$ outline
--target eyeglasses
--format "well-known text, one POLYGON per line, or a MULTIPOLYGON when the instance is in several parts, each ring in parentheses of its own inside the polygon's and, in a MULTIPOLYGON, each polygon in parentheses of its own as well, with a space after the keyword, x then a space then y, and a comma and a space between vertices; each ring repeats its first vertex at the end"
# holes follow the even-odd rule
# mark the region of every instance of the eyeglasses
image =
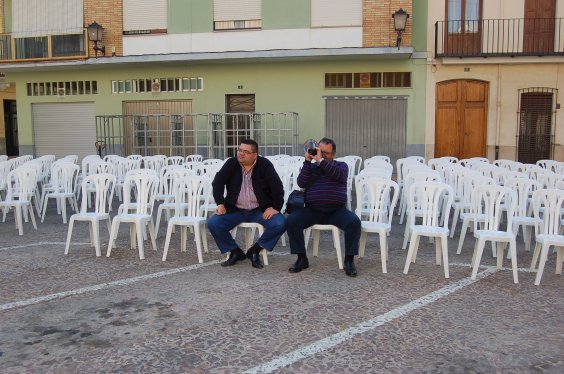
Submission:
POLYGON ((328 156, 332 154, 334 152, 328 151, 321 151, 322 155, 328 156))
POLYGON ((237 153, 242 153, 246 155, 251 155, 249 154, 257 153, 252 151, 246 150, 244 150, 239 148, 237 151, 239 152, 237 153))

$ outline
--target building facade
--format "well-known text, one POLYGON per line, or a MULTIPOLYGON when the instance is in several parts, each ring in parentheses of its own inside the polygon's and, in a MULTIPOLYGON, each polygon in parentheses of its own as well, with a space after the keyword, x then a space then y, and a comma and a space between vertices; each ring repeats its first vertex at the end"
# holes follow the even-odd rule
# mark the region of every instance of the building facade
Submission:
POLYGON ((564 127, 559 95, 564 88, 564 31, 562 21, 564 13, 564 0, 440 0, 429 2, 427 41, 430 51, 427 69, 427 97, 429 101, 426 116, 426 157, 451 155, 461 158, 485 156, 491 160, 502 158, 532 163, 540 159, 564 160, 564 127))
POLYGON ((296 145, 310 138, 333 137, 339 145, 339 154, 358 154, 365 157, 375 154, 392 154, 393 158, 425 154, 425 127, 421 121, 426 112, 427 36, 427 1, 382 0, 286 0, 115 0, 57 0, 46 2, 34 0, 2 0, 1 7, 0 71, 15 89, 18 125, 18 154, 87 154, 95 152, 94 141, 102 140, 114 146, 113 151, 124 154, 141 153, 185 154, 210 151, 197 146, 217 142, 233 148, 241 136, 251 136, 265 144, 285 143, 294 145, 284 151, 301 152, 296 145), (399 45, 392 14, 401 8, 410 15, 399 45), (103 27, 101 40, 94 42, 85 30, 94 22, 103 27), (236 113, 249 114, 249 120, 241 120, 236 113), (282 129, 287 133, 276 138, 275 133, 282 129))

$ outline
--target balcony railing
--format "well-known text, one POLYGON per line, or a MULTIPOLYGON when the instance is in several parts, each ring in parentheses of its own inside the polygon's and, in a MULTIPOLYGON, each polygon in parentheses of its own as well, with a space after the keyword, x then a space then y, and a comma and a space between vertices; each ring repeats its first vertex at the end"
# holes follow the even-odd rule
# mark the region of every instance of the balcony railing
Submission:
POLYGON ((459 20, 439 21, 435 23, 435 57, 505 57, 528 56, 564 56, 564 32, 561 18, 536 19, 522 18, 520 19, 488 19, 472 21, 459 20))
POLYGON ((82 33, 49 35, 29 37, 15 38, 10 34, 0 34, 0 62, 9 62, 33 60, 70 59, 83 58, 88 57, 87 52, 87 34, 85 30, 82 33))

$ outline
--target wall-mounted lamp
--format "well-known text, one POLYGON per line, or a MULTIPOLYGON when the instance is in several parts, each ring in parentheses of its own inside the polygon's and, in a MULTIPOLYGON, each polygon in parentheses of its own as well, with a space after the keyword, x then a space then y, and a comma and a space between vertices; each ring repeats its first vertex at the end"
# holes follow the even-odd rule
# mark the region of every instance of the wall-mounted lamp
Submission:
POLYGON ((395 30, 397 33, 397 41, 396 43, 399 50, 400 46, 402 38, 402 33, 405 31, 406 27, 407 19, 409 18, 409 14, 406 12, 401 8, 391 15, 394 21, 394 26, 395 30))
POLYGON ((95 21, 94 22, 89 25, 88 25, 87 29, 89 40, 94 42, 94 46, 93 48, 96 54, 96 59, 99 51, 101 52, 104 57, 105 55, 105 46, 98 47, 98 42, 102 41, 103 33, 103 27, 100 25, 95 21))

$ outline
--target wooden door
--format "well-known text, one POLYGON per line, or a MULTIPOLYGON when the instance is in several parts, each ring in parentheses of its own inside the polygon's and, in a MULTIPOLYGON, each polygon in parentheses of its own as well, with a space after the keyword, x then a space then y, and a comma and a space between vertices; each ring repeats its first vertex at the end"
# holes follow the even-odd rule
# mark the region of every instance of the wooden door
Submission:
POLYGON ((524 13, 525 17, 523 34, 523 51, 529 53, 546 53, 554 51, 555 17, 555 12, 556 0, 525 0, 525 6, 524 13))
POLYGON ((445 52, 449 54, 470 55, 478 55, 481 51, 482 27, 482 0, 445 0, 446 4, 446 16, 447 22, 445 26, 445 33, 446 37, 445 44, 445 52))
POLYGON ((436 112, 435 135, 435 157, 450 156, 458 157, 460 159, 472 157, 486 157, 486 149, 488 83, 474 80, 453 80, 439 83, 436 87, 436 112))

